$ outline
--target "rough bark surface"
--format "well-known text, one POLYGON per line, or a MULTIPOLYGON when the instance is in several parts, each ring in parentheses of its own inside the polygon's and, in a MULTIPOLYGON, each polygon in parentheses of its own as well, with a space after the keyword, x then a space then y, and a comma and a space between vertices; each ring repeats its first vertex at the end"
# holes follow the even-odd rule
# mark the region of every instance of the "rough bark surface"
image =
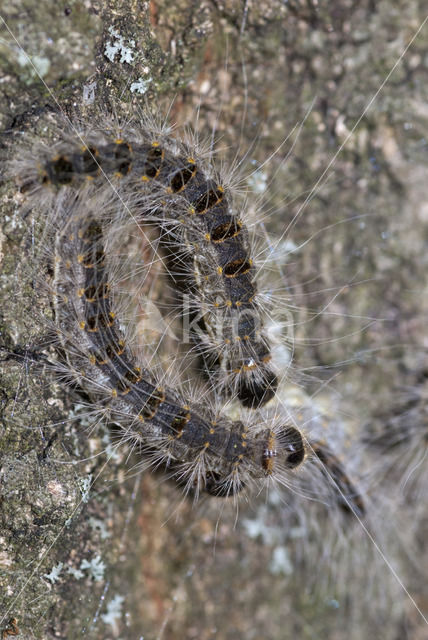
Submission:
POLYGON ((193 121, 198 104, 198 129, 207 137, 215 126, 225 158, 245 153, 268 182, 266 228, 276 238, 299 212, 291 231, 272 249, 284 296, 290 298, 294 320, 295 367, 305 392, 291 385, 282 391, 285 401, 312 405, 348 435, 367 430, 367 472, 388 478, 371 488, 389 508, 383 549, 415 602, 406 595, 385 565, 380 598, 367 602, 365 574, 356 557, 346 554, 346 530, 335 548, 323 546, 330 514, 303 506, 293 531, 283 531, 283 504, 257 498, 239 508, 208 498, 195 506, 159 475, 132 473, 136 459, 113 447, 111 430, 81 417, 78 392, 63 387, 43 363, 44 329, 36 319, 50 312, 49 302, 35 287, 30 265, 36 239, 16 205, 14 184, 2 182, 0 313, 0 629, 4 637, 13 636, 16 617, 20 638, 224 639, 353 638, 425 638, 426 626, 415 606, 427 610, 427 553, 424 539, 426 476, 412 493, 389 466, 382 475, 382 439, 388 443, 388 429, 404 429, 403 455, 427 448, 427 230, 428 24, 423 27, 389 78, 389 73, 425 19, 424 1, 341 0, 333 3, 268 0, 253 2, 111 0, 107 2, 10 0, 2 7, 0 108, 3 155, 19 152, 19 132, 26 127, 46 137, 45 114, 59 103, 70 116, 90 116, 111 107, 119 116, 136 109, 155 108, 181 124, 193 121), (320 518, 312 550, 299 547, 299 530, 305 517, 320 518), (299 135, 290 131, 304 119, 299 135), (314 577, 316 563, 325 568, 314 577), (394 606, 385 594, 394 593, 394 606))

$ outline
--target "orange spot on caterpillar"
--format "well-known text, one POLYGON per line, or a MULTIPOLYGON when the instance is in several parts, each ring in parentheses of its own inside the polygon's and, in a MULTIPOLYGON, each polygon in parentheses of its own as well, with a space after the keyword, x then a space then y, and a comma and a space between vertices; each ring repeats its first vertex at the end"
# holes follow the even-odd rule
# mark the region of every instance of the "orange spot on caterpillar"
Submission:
POLYGON ((153 394, 148 398, 145 404, 141 410, 142 415, 148 420, 154 419, 159 407, 165 400, 165 396, 164 392, 162 388, 157 388, 153 394))
POLYGON ((191 417, 190 409, 188 405, 184 405, 177 415, 172 419, 171 427, 174 433, 174 438, 181 438, 183 434, 184 429, 186 425, 189 421, 191 417))
POLYGON ((275 447, 276 442, 276 438, 274 433, 270 429, 268 436, 262 456, 262 465, 265 471, 266 475, 271 475, 274 469, 274 460, 277 456, 277 451, 275 447))

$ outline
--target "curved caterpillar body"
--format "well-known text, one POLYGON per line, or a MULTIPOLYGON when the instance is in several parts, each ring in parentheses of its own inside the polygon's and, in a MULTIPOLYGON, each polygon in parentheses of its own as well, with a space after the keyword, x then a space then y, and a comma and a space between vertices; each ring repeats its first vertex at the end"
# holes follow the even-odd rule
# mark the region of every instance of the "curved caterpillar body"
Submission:
MULTIPOLYGON (((123 254, 131 224, 131 238, 142 223, 154 223, 165 233, 161 240, 173 255, 174 273, 191 296, 205 333, 196 336, 210 347, 207 358, 220 360, 221 386, 238 395, 244 405, 253 408, 266 402, 274 392, 277 377, 269 365, 270 356, 257 303, 249 235, 241 219, 230 208, 228 192, 212 176, 212 168, 200 169, 201 162, 187 148, 150 124, 151 133, 130 127, 125 142, 112 127, 107 133, 85 134, 79 147, 75 135, 54 131, 60 142, 51 147, 38 140, 9 164, 9 175, 15 175, 31 206, 34 202, 45 228, 46 253, 54 267, 53 294, 56 332, 67 365, 55 365, 63 377, 71 378, 90 394, 94 408, 120 427, 120 439, 139 445, 151 465, 166 465, 176 481, 197 494, 204 490, 215 496, 233 496, 249 485, 268 479, 290 486, 289 474, 307 458, 324 468, 329 484, 334 483, 335 502, 351 513, 365 513, 364 502, 333 451, 316 441, 308 446, 298 428, 272 410, 263 416, 233 420, 206 402, 190 400, 163 371, 158 372, 144 355, 142 363, 138 346, 125 336, 126 319, 121 316, 121 301, 116 290, 114 247, 123 254)), ((138 252, 139 274, 145 259, 138 252)), ((320 491, 316 481, 309 494, 320 491)))
POLYGON ((198 493, 202 488, 215 495, 226 496, 239 492, 247 482, 244 478, 258 478, 270 476, 280 470, 291 469, 303 461, 305 450, 302 437, 297 429, 289 426, 278 429, 265 428, 260 431, 209 412, 204 407, 188 402, 172 389, 159 383, 150 371, 137 363, 120 330, 111 303, 108 260, 105 251, 104 229, 109 223, 107 202, 102 215, 95 211, 89 194, 83 190, 77 196, 75 190, 66 188, 57 198, 55 218, 62 228, 56 237, 56 270, 57 290, 56 313, 61 339, 69 355, 70 364, 80 384, 108 408, 110 418, 118 424, 126 437, 141 443, 143 447, 156 449, 158 456, 167 462, 180 465, 177 476, 187 478, 187 485, 198 493))
POLYGON ((191 298, 192 316, 198 320, 192 323, 196 328, 191 336, 199 345, 208 367, 214 362, 219 365, 211 372, 219 389, 236 395, 244 406, 254 408, 262 405, 272 398, 277 387, 277 377, 270 364, 271 356, 267 339, 263 332, 260 309, 256 299, 257 288, 248 232, 239 216, 233 212, 230 195, 216 177, 211 177, 199 164, 189 149, 159 138, 131 140, 132 133, 125 142, 123 138, 110 139, 84 135, 85 145, 80 148, 59 146, 55 154, 50 154, 41 165, 39 179, 45 184, 77 186, 86 180, 93 180, 102 174, 115 177, 119 182, 114 187, 133 191, 132 207, 138 220, 157 219, 165 231, 166 243, 173 257, 171 261, 181 287, 191 298))
MULTIPOLYGON (((287 474, 306 459, 306 444, 298 429, 275 418, 257 418, 249 422, 229 419, 205 404, 191 402, 151 366, 142 364, 120 326, 121 319, 114 290, 115 279, 109 254, 110 246, 122 241, 121 232, 131 222, 136 229, 140 222, 152 221, 166 229, 169 247, 177 247, 176 270, 181 268, 187 290, 192 291, 195 307, 208 309, 203 318, 204 329, 215 344, 214 356, 219 358, 225 381, 239 396, 243 404, 252 408, 267 401, 276 385, 276 377, 268 364, 270 354, 262 330, 251 261, 249 236, 242 222, 229 208, 226 191, 208 174, 197 168, 198 162, 185 147, 158 132, 155 141, 140 140, 132 145, 117 137, 110 143, 106 136, 85 135, 84 145, 77 147, 75 136, 57 144, 53 150, 39 141, 29 154, 25 152, 10 164, 9 173, 17 175, 21 190, 31 197, 46 221, 46 243, 53 246, 55 329, 68 364, 60 372, 71 378, 90 394, 95 406, 121 428, 121 438, 139 444, 155 465, 164 464, 173 470, 175 479, 197 494, 202 490, 217 496, 235 495, 254 481, 273 478, 288 486, 287 474), (214 310, 221 314, 220 331, 216 331, 214 310), (113 185, 108 175, 118 180, 113 185)), ((315 443, 313 453, 342 489, 343 497, 359 513, 365 512, 362 500, 334 454, 315 443)), ((128 139, 146 136, 131 129, 128 139)))
MULTIPOLYGON (((78 150, 70 144, 66 155, 63 142, 59 154, 53 156, 42 144, 37 151, 37 167, 25 154, 15 162, 12 170, 18 173, 22 190, 30 193, 38 207, 46 214, 47 243, 54 246, 54 266, 53 301, 55 313, 55 329, 67 363, 60 371, 80 385, 91 397, 95 406, 120 428, 122 439, 138 445, 150 456, 153 464, 164 464, 173 470, 172 475, 196 495, 203 490, 213 495, 224 497, 236 494, 253 481, 276 479, 286 484, 288 472, 303 463, 306 453, 304 441, 298 429, 289 425, 263 424, 260 418, 247 425, 241 420, 233 421, 206 406, 187 400, 152 369, 139 362, 121 328, 115 304, 114 280, 108 249, 111 238, 124 221, 136 220, 134 213, 143 220, 160 217, 158 211, 168 199, 175 199, 173 230, 184 228, 187 241, 209 235, 218 259, 226 257, 225 266, 216 275, 218 286, 223 285, 235 302, 246 293, 246 304, 254 305, 255 286, 252 282, 252 267, 241 269, 248 241, 247 235, 238 220, 223 208, 223 189, 217 188, 197 169, 195 161, 185 169, 183 157, 166 154, 159 143, 139 144, 131 162, 131 145, 117 140, 113 143, 78 150), (112 198, 111 186, 94 179, 100 171, 100 165, 103 171, 114 171, 119 178, 127 177, 126 204, 124 200, 125 189, 119 192, 119 198, 112 198), (134 187, 137 180, 139 185, 150 182, 150 191, 143 194, 134 187), (187 197, 179 195, 188 182, 187 197), (185 212, 190 221, 181 222, 185 212), (203 233, 200 220, 204 221, 203 233)), ((265 371, 266 346, 262 338, 253 331, 245 353, 259 358, 258 369, 265 371)))

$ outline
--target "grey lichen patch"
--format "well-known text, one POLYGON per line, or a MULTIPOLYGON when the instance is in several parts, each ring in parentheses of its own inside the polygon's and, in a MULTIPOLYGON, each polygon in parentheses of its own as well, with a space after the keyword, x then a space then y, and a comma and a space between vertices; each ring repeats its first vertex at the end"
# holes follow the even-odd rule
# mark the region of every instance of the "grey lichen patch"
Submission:
POLYGON ((156 22, 150 14, 148 3, 142 3, 134 1, 110 0, 102 12, 105 26, 98 48, 97 63, 100 82, 99 89, 104 98, 109 101, 113 98, 128 103, 133 96, 148 96, 152 99, 156 96, 176 88, 184 86, 190 81, 196 67, 200 64, 204 41, 213 28, 208 7, 203 3, 195 3, 190 7, 188 3, 182 2, 164 7, 160 4, 156 9, 163 20, 167 15, 170 26, 171 38, 169 42, 162 41, 162 37, 165 31, 152 29, 156 22))
POLYGON ((150 86, 152 80, 151 77, 149 77, 145 79, 141 77, 136 80, 138 81, 132 83, 130 87, 130 92, 133 93, 137 93, 141 95, 144 95, 148 90, 150 86))
POLYGON ((289 551, 286 546, 278 546, 274 548, 270 565, 270 571, 274 574, 283 574, 289 577, 293 572, 294 568, 291 560, 289 551))
POLYGON ((107 41, 105 45, 104 53, 110 62, 118 62, 122 64, 125 63, 131 64, 135 61, 136 53, 136 41, 132 38, 126 40, 113 26, 108 28, 108 32, 111 36, 111 40, 107 41))
POLYGON ((58 564, 54 566, 48 574, 44 574, 43 577, 50 581, 52 585, 53 584, 58 581, 64 565, 61 561, 58 564))
POLYGON ((71 575, 77 580, 79 580, 83 578, 85 574, 79 569, 69 566, 68 568, 67 566, 67 572, 71 575))
POLYGON ((87 503, 89 500, 90 491, 93 479, 91 474, 89 474, 89 475, 85 477, 79 478, 78 483, 81 494, 81 496, 82 502, 87 503))
POLYGON ((122 596, 117 594, 106 605, 107 609, 106 613, 101 614, 101 618, 105 624, 115 628, 117 627, 117 623, 120 618, 122 614, 122 609, 125 598, 122 596))
POLYGON ((84 559, 80 565, 80 570, 85 571, 86 569, 90 577, 94 579, 95 582, 99 582, 103 580, 106 566, 100 555, 97 555, 90 560, 84 559))
POLYGON ((50 59, 36 55, 31 57, 27 55, 23 49, 17 49, 17 61, 20 67, 22 67, 23 71, 22 77, 23 81, 29 84, 37 78, 42 79, 46 76, 50 68, 50 59))
POLYGON ((102 520, 97 518, 91 517, 89 520, 89 524, 93 530, 97 531, 99 533, 101 541, 102 540, 104 540, 110 537, 111 537, 111 533, 107 530, 106 523, 102 520))

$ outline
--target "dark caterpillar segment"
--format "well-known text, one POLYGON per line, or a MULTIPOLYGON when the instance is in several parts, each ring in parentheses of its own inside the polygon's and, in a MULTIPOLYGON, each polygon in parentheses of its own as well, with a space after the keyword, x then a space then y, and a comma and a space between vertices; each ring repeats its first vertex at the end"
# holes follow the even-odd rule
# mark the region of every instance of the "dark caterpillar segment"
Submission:
POLYGON ((84 149, 82 154, 80 154, 76 157, 73 156, 73 164, 78 167, 78 172, 85 175, 89 177, 95 177, 99 174, 100 170, 99 163, 97 159, 98 153, 97 149, 94 147, 89 147, 84 149))
POLYGON ((108 314, 100 313, 87 316, 86 320, 86 324, 87 330, 91 332, 95 332, 106 329, 113 326, 115 316, 113 312, 109 312, 108 314))
MULTIPOLYGON (((239 422, 234 422, 232 430, 221 424, 215 426, 207 420, 189 409, 186 413, 186 422, 182 429, 173 436, 182 443, 196 449, 204 450, 217 456, 230 465, 237 465, 243 460, 251 456, 251 439, 247 442, 247 436, 243 425, 239 422)), ((176 423, 175 416, 171 421, 171 414, 167 420, 172 425, 176 423)), ((171 410, 175 411, 175 407, 171 410)))
POLYGON ((222 268, 223 272, 226 272, 226 268, 230 265, 231 273, 233 270, 232 264, 235 262, 240 262, 244 263, 247 259, 247 252, 237 238, 232 238, 220 244, 216 244, 214 248, 217 258, 218 265, 222 268))
POLYGON ((134 172, 138 172, 143 180, 150 180, 156 178, 160 172, 164 156, 164 150, 156 143, 136 146, 135 151, 130 144, 120 139, 99 147, 91 146, 86 147, 80 152, 76 152, 71 155, 59 155, 45 164, 45 182, 51 182, 56 185, 70 185, 76 176, 93 177, 102 172, 108 176, 112 174, 122 177, 134 172))
POLYGON ((78 255, 78 260, 85 268, 90 269, 94 268, 94 266, 103 267, 105 258, 103 251, 95 251, 95 252, 91 249, 82 254, 78 255))
POLYGON ((238 378, 236 393, 243 406, 252 409, 259 407, 265 404, 275 396, 276 391, 278 384, 278 380, 276 375, 270 368, 258 365, 258 374, 257 378, 238 378))
POLYGON ((363 517, 367 511, 362 497, 357 490, 348 476, 342 464, 334 454, 324 443, 318 441, 311 443, 312 452, 322 464, 321 469, 328 479, 333 480, 339 488, 337 499, 339 506, 347 513, 363 517))
MULTIPOLYGON (((78 235, 83 242, 83 250, 77 257, 78 262, 83 265, 86 269, 91 270, 95 268, 99 269, 103 267, 105 262, 104 248, 101 242, 102 238, 102 230, 99 224, 95 221, 91 221, 86 225, 78 230, 78 235)), ((87 285, 88 286, 92 285, 90 281, 87 285)), ((90 273, 88 273, 88 277, 91 278, 90 273)))
POLYGON ((160 407, 165 402, 166 398, 164 391, 153 383, 143 378, 143 375, 148 377, 148 372, 144 371, 137 367, 124 355, 108 361, 108 372, 113 394, 125 398, 129 406, 131 406, 134 413, 142 423, 151 421, 154 422, 160 407))
POLYGON ((251 270, 252 266, 252 261, 243 258, 239 258, 230 262, 226 264, 223 270, 225 277, 230 278, 235 278, 240 275, 245 275, 251 270))
POLYGON ((189 421, 191 416, 190 411, 190 407, 186 406, 181 408, 177 414, 172 418, 171 425, 171 429, 173 432, 173 438, 180 438, 186 426, 189 421))
MULTIPOLYGON (((84 243, 90 243, 92 247, 94 242, 98 242, 102 243, 103 235, 103 231, 101 226, 98 221, 90 220, 86 225, 78 230, 78 236, 82 239, 84 243)), ((103 251, 103 244, 96 248, 103 251)))
MULTIPOLYGON (((84 312, 85 319, 84 328, 90 336, 91 341, 96 349, 96 357, 93 353, 93 363, 105 365, 113 391, 122 396, 129 395, 129 400, 138 415, 144 420, 152 420, 165 398, 164 391, 142 378, 145 373, 139 367, 135 367, 125 354, 121 353, 117 346, 121 342, 115 327, 115 313, 111 310, 109 298, 103 298, 88 303, 85 299, 84 312)), ((94 268, 85 271, 86 281, 85 291, 94 289, 103 292, 108 286, 104 269, 99 270, 94 268)), ((99 240, 94 245, 94 251, 104 251, 99 240)))
POLYGON ((226 300, 230 303, 227 305, 234 309, 238 310, 242 307, 251 308, 255 314, 257 312, 257 308, 254 304, 255 289, 249 272, 235 276, 235 278, 224 278, 224 288, 226 296, 226 300))
POLYGON ((83 254, 78 254, 77 260, 84 266, 84 274, 85 278, 84 287, 77 292, 78 297, 82 297, 84 320, 80 327, 91 335, 91 341, 95 348, 89 357, 97 364, 112 366, 116 360, 116 368, 121 362, 120 357, 124 351, 123 342, 117 334, 115 323, 115 315, 110 306, 108 277, 105 267, 105 257, 103 239, 103 229, 98 222, 90 219, 86 224, 78 229, 77 235, 80 239, 85 251, 83 254))
MULTIPOLYGON (((74 153, 71 158, 71 162, 75 173, 83 175, 89 178, 95 178, 100 172, 100 167, 98 157, 98 150, 94 147, 83 147, 79 153, 74 153)), ((61 176, 54 171, 55 178, 52 182, 59 184, 65 184, 61 180, 61 176)))
POLYGON ((238 318, 238 327, 237 334, 244 340, 250 340, 251 342, 255 340, 260 330, 260 322, 259 318, 254 316, 252 307, 241 309, 238 318))
POLYGON ((114 152, 114 156, 116 167, 116 174, 123 176, 127 175, 131 171, 132 157, 132 151, 131 146, 127 143, 118 140, 116 143, 116 147, 114 152))
POLYGON ((177 171, 170 177, 169 184, 170 188, 173 193, 178 193, 184 190, 187 185, 191 179, 195 176, 197 169, 196 165, 192 159, 188 159, 186 166, 185 166, 177 171))
POLYGON ((109 377, 112 388, 119 394, 127 396, 127 402, 133 407, 135 414, 149 420, 155 415, 159 403, 163 401, 164 397, 162 391, 155 386, 151 381, 146 380, 143 376, 147 376, 147 372, 136 366, 132 363, 127 354, 114 355, 108 362, 107 373, 109 377))
POLYGON ((221 202, 224 196, 224 189, 220 185, 210 186, 209 187, 210 183, 207 183, 207 188, 205 192, 194 201, 190 202, 195 214, 203 215, 212 209, 221 202))
POLYGON ((76 172, 86 176, 93 176, 95 171, 94 165, 97 166, 98 171, 102 172, 107 175, 113 174, 119 177, 123 177, 130 172, 132 165, 133 152, 131 145, 119 139, 100 148, 90 147, 82 153, 80 161, 77 153, 73 158, 76 172), (85 170, 85 164, 81 161, 86 156, 88 164, 92 159, 92 170, 89 174, 85 170))
POLYGON ((134 366, 125 372, 122 377, 118 381, 116 386, 120 393, 125 394, 129 393, 134 385, 141 381, 142 377, 142 373, 140 368, 134 366))
POLYGON ((224 451, 224 456, 232 462, 238 463, 244 459, 248 453, 248 449, 251 444, 247 440, 246 431, 242 423, 237 423, 237 428, 231 433, 224 451))
POLYGON ((162 389, 156 388, 153 392, 148 398, 144 405, 141 408, 140 413, 145 420, 151 420, 155 417, 158 410, 162 403, 165 402, 166 397, 162 389))
POLYGON ((232 217, 231 216, 229 221, 218 224, 210 231, 209 236, 209 240, 213 243, 221 243, 232 238, 236 238, 242 229, 242 223, 238 220, 232 217))
MULTIPOLYGON (((151 144, 135 145, 132 151, 132 164, 129 169, 128 173, 142 182, 149 182, 159 177, 164 165, 165 155, 164 151, 156 141, 151 144)), ((100 148, 100 155, 102 156, 102 148, 100 148)))
POLYGON ((147 152, 146 167, 146 174, 149 178, 154 179, 157 177, 160 171, 164 156, 164 151, 154 143, 151 149, 147 152))
POLYGON ((111 363, 114 367, 114 360, 119 357, 123 355, 125 348, 125 342, 121 339, 116 336, 114 341, 112 341, 106 344, 103 344, 101 350, 93 350, 89 355, 89 359, 95 365, 104 366, 111 363))
POLYGON ((271 357, 269 348, 264 339, 260 337, 259 327, 254 323, 254 316, 252 315, 248 318, 244 318, 243 326, 240 326, 240 350, 241 358, 239 362, 240 367, 233 370, 236 374, 235 383, 235 390, 238 397, 241 402, 245 407, 253 409, 266 403, 274 397, 278 384, 278 378, 270 366, 271 357), (249 330, 253 331, 253 339, 244 340, 249 330))
POLYGON ((295 427, 288 427, 283 429, 279 436, 277 436, 277 440, 280 444, 286 453, 286 465, 290 468, 296 468, 302 464, 306 455, 306 450, 302 436, 302 434, 295 427))
POLYGON ((73 165, 73 161, 66 156, 58 156, 46 164, 45 171, 44 182, 51 182, 58 185, 70 185, 76 172, 76 169, 73 165))
POLYGON ((109 284, 106 282, 99 283, 94 283, 89 285, 83 290, 83 294, 85 297, 85 301, 89 303, 98 302, 109 297, 109 284))

